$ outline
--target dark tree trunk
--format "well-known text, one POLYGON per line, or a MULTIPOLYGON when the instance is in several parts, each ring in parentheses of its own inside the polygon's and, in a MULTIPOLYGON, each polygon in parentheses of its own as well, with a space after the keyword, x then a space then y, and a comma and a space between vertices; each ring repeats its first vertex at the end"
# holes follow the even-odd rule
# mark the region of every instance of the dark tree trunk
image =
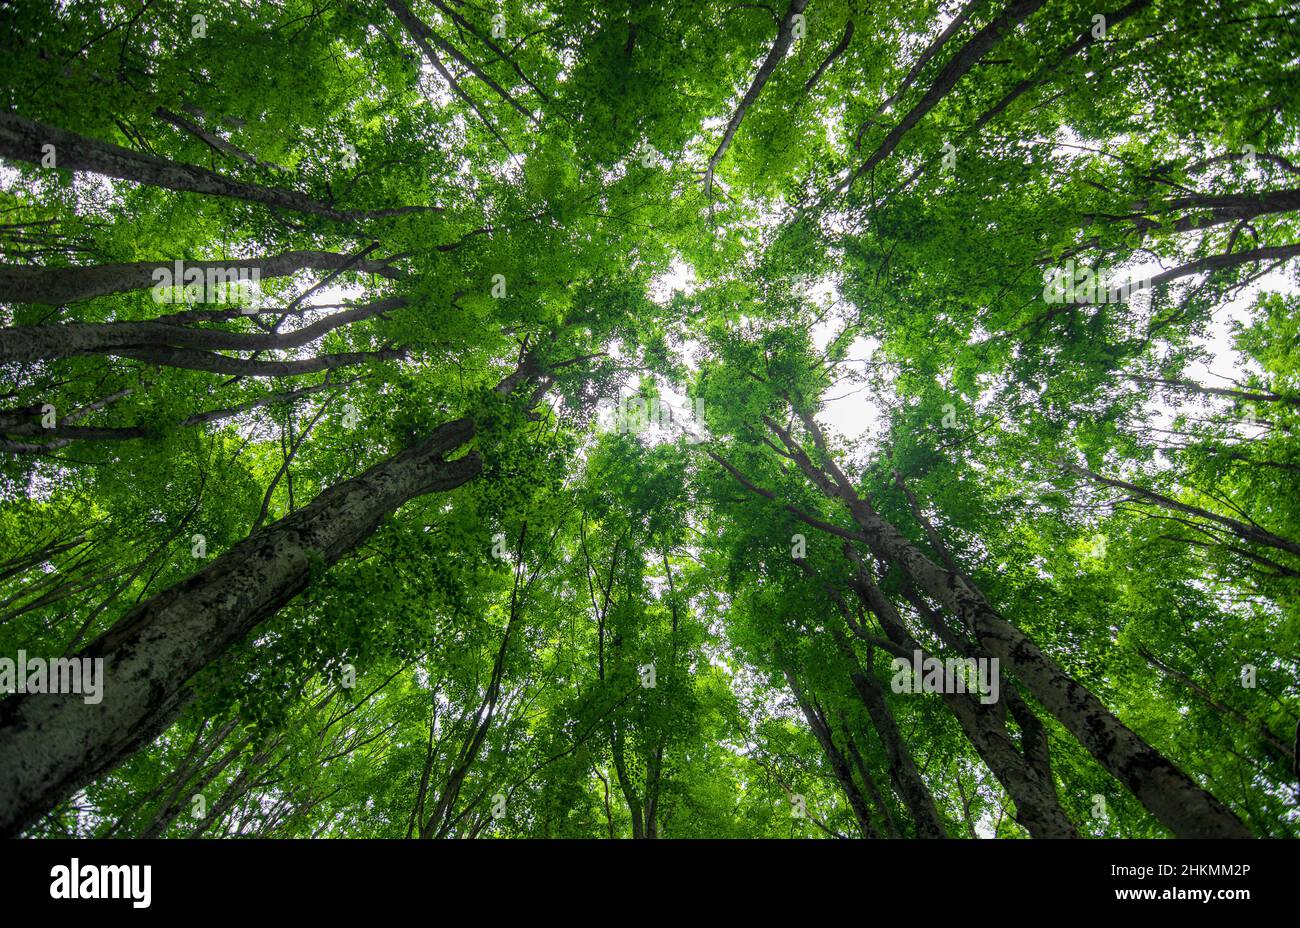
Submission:
MULTIPOLYGON (((74 267, 38 267, 18 265, 0 265, 0 302, 24 302, 57 305, 115 293, 154 287, 154 272, 160 268, 171 270, 175 261, 159 261, 74 267)), ((350 256, 333 252, 301 250, 253 259, 184 261, 184 267, 202 270, 206 281, 208 270, 257 271, 259 279, 288 276, 303 270, 342 270, 352 263, 357 271, 377 274, 392 278, 399 276, 396 270, 379 261, 364 260, 356 261, 350 256)))
POLYGON ((376 530, 381 521, 408 500, 427 493, 450 490, 476 477, 483 465, 475 452, 450 461, 446 457, 474 437, 474 422, 464 417, 440 426, 424 441, 325 491, 304 508, 262 528, 186 580, 140 604, 77 656, 105 659, 103 702, 87 706, 79 695, 21 695, 0 702, 0 835, 14 835, 38 819, 40 815, 153 739, 176 718, 190 695, 185 683, 306 587, 314 570, 335 563, 376 530))
POLYGON ((55 168, 91 172, 171 190, 204 194, 241 200, 318 216, 342 222, 353 222, 420 211, 438 211, 438 207, 409 206, 374 211, 337 209, 299 192, 236 180, 207 169, 141 153, 30 120, 6 112, 0 114, 0 157, 41 165, 46 145, 54 145, 55 168))
POLYGON ((898 565, 915 587, 953 614, 984 651, 995 658, 1024 685, 1030 694, 1056 719, 1163 824, 1179 837, 1251 837, 1250 832, 1230 810, 1115 717, 1089 690, 1067 674, 1028 637, 994 609, 975 586, 959 572, 938 566, 863 499, 829 454, 823 434, 811 415, 796 410, 824 459, 827 471, 816 466, 790 432, 767 417, 764 421, 786 444, 798 466, 824 493, 843 502, 861 532, 858 537, 880 560, 898 565))
POLYGON ((65 323, 0 329, 0 362, 33 360, 96 354, 128 356, 130 351, 156 351, 165 354, 173 349, 187 351, 247 351, 284 350, 303 346, 338 328, 402 308, 407 304, 403 298, 392 298, 339 311, 290 332, 232 332, 211 328, 201 329, 163 322, 135 321, 100 323, 65 323))
POLYGON ((878 837, 877 832, 871 820, 868 804, 853 779, 850 768, 843 754, 835 743, 824 715, 805 693, 790 669, 783 669, 784 674, 811 730, 821 746, 829 764, 848 801, 863 837, 878 837))

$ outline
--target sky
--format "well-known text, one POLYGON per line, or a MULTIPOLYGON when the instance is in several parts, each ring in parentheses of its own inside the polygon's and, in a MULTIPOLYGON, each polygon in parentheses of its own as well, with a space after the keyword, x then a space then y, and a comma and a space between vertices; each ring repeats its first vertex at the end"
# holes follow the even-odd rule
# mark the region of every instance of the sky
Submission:
MULTIPOLYGON (((1207 386, 1229 386, 1244 375, 1248 367, 1247 359, 1232 346, 1231 323, 1248 321, 1250 308, 1260 291, 1293 293, 1297 290, 1283 269, 1263 277, 1217 308, 1206 333, 1193 342, 1206 351, 1206 360, 1193 362, 1187 369, 1187 378, 1207 386)), ((841 375, 823 395, 823 408, 817 419, 829 431, 849 441, 880 438, 887 423, 886 407, 873 392, 873 385, 851 382, 841 375)), ((652 281, 651 298, 665 304, 675 292, 693 293, 696 282, 693 269, 682 261, 675 261, 667 272, 652 281)), ((1181 398, 1164 391, 1152 394, 1149 405, 1156 425, 1165 428, 1192 397, 1181 398)), ((862 370, 863 363, 871 360, 879 346, 876 340, 859 337, 851 344, 845 368, 862 370)), ((818 349, 825 349, 843 323, 831 314, 813 330, 813 341, 818 349)), ((824 307, 840 298, 833 283, 828 281, 815 286, 808 297, 824 307)), ((1128 269, 1133 277, 1149 276, 1168 268, 1153 261, 1128 269)), ((675 391, 665 390, 673 407, 686 407, 686 398, 675 391)), ((687 352, 693 349, 693 343, 688 343, 687 352)))

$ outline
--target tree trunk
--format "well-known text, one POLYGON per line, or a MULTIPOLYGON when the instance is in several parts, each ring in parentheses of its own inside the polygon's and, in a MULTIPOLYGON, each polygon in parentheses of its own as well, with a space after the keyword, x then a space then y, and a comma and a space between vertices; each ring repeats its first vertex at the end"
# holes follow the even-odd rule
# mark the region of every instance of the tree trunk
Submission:
POLYGON ((390 298, 336 312, 296 330, 285 332, 231 332, 218 329, 201 329, 161 322, 129 321, 102 323, 65 323, 0 329, 0 362, 33 360, 99 354, 126 356, 126 351, 150 351, 167 352, 174 349, 197 351, 247 351, 284 350, 303 346, 338 328, 402 308, 407 304, 403 298, 390 298))
POLYGON ((827 723, 819 708, 812 703, 798 683, 792 671, 783 667, 784 674, 811 730, 821 746, 834 775, 848 801, 863 837, 879 837, 871 820, 869 809, 864 797, 853 780, 850 769, 844 755, 835 744, 827 723))
POLYGON ((764 421, 786 443, 800 469, 827 494, 843 501, 861 532, 861 539, 879 559, 897 564, 915 586, 956 617, 987 653, 996 658, 1025 685, 1031 695, 1054 717, 1163 824, 1179 837, 1251 837, 1245 825, 1227 808, 1121 722, 1090 691, 1068 675, 1026 635, 1000 615, 965 576, 937 565, 862 498, 830 456, 824 437, 812 416, 796 410, 826 461, 828 471, 819 470, 787 430, 768 418, 764 421))
MULTIPOLYGON (((1003 699, 1016 707, 1012 712, 1021 728, 1024 751, 1016 746, 1006 728, 1004 706, 983 704, 975 694, 941 693, 941 698, 953 713, 969 740, 1016 806, 1016 820, 1035 838, 1078 837, 1077 832, 1060 804, 1051 775, 1045 744, 1041 739, 1041 725, 1010 682, 1003 677, 999 691, 1003 699)), ((894 606, 867 577, 860 574, 851 583, 864 603, 876 615, 889 638, 902 647, 906 656, 922 649, 920 643, 911 636, 894 606)))
MULTIPOLYGON (((57 305, 110 294, 153 287, 155 270, 162 268, 171 272, 175 261, 159 261, 72 267, 39 267, 19 265, 0 265, 0 302, 24 302, 57 305)), ((346 268, 354 260, 351 256, 335 252, 299 250, 253 259, 184 261, 184 268, 201 270, 206 281, 209 270, 258 272, 259 279, 288 276, 303 270, 338 270, 346 268)), ((393 278, 400 276, 396 270, 379 261, 362 260, 355 262, 355 270, 393 278)))
POLYGON ((1001 616, 965 578, 949 572, 930 561, 899 532, 857 502, 855 516, 876 551, 900 565, 918 587, 958 617, 990 655, 998 658, 1029 690, 1042 706, 1063 724, 1100 763, 1135 795, 1150 812, 1178 837, 1250 837, 1250 833, 1234 814, 1120 721, 1090 691, 1066 674, 1022 632, 1001 616))
POLYGON ((75 171, 87 171, 171 190, 204 194, 253 202, 345 222, 353 222, 420 211, 439 211, 439 207, 412 206, 372 211, 338 209, 295 191, 265 186, 232 179, 207 169, 137 152, 4 112, 0 114, 0 157, 41 165, 49 144, 54 146, 55 167, 75 171))
MULTIPOLYGON (((1018 822, 1034 837, 1077 837, 1077 832, 1060 804, 1051 773, 1050 758, 1041 724, 1014 687, 999 671, 1001 703, 985 705, 976 694, 943 692, 938 695, 953 713, 969 741, 1016 805, 1018 822), (1006 728, 1006 707, 1008 703, 1021 730, 1022 750, 1014 742, 1006 728)), ((892 654, 910 661, 914 653, 925 651, 909 630, 900 613, 869 577, 860 572, 849 581, 865 607, 875 615, 890 641, 884 643, 892 654)), ((942 641, 966 657, 985 657, 959 640, 944 627, 940 618, 919 597, 907 596, 942 641)), ((853 634, 871 643, 876 643, 852 616, 836 589, 822 581, 853 634)), ((820 577, 813 567, 801 559, 800 566, 813 577, 820 577)))
POLYGON ((185 683, 306 587, 313 572, 338 561, 376 529, 381 521, 408 500, 427 493, 450 490, 477 476, 483 467, 477 453, 446 460, 475 435, 473 421, 463 417, 438 427, 426 440, 321 493, 312 503, 255 533, 191 577, 136 607, 77 656, 104 659, 107 680, 101 704, 87 706, 79 695, 27 694, 0 701, 0 836, 15 835, 58 802, 113 767, 172 723, 190 695, 185 683))
POLYGON ((846 639, 837 633, 837 641, 844 655, 853 662, 854 669, 850 675, 851 681, 870 717, 883 745, 889 765, 890 778, 913 818, 918 838, 947 838, 947 833, 930 791, 917 769, 886 700, 878 679, 872 673, 863 671, 846 639))
POLYGON ((876 149, 841 187, 847 187, 874 168, 893 152, 907 132, 914 126, 950 92, 960 78, 964 75, 1007 33, 1011 31, 1044 4, 1045 0, 1013 0, 1003 10, 1001 15, 978 32, 947 61, 923 96, 887 135, 876 149))
POLYGON ((1224 527, 1243 540, 1283 551, 1294 556, 1300 557, 1300 544, 1251 524, 1217 514, 1203 508, 1187 504, 1123 480, 1107 478, 1081 467, 1069 466, 1069 470, 1106 486, 1127 491, 1142 500, 1170 510, 1202 518, 1224 527))
POLYGON ((884 825, 887 836, 893 838, 901 838, 893 813, 871 773, 851 731, 846 724, 842 723, 842 730, 845 736, 848 753, 873 805, 877 810, 884 825))
POLYGON ((623 735, 616 720, 611 725, 611 750, 615 765, 617 778, 631 817, 632 837, 637 840, 646 837, 642 805, 639 795, 626 767, 623 735))
POLYGON ((711 197, 714 174, 747 112, 757 99, 769 78, 788 52, 794 38, 795 17, 803 14, 809 0, 791 0, 790 6, 779 22, 778 33, 766 57, 728 123, 722 139, 705 168, 705 194, 711 197))
POLYGON ((384 349, 368 352, 344 352, 291 360, 265 361, 252 358, 244 359, 197 350, 169 348, 151 349, 120 349, 114 354, 154 365, 200 371, 238 377, 286 377, 314 373, 362 364, 371 361, 397 360, 406 356, 405 349, 384 349))

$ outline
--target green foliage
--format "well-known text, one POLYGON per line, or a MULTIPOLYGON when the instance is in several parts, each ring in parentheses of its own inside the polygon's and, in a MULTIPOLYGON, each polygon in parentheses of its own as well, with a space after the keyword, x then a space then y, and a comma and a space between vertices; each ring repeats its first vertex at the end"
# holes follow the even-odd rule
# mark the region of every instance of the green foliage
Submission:
MULTIPOLYGON (((875 556, 843 494, 808 475, 832 470, 920 552, 961 574, 1062 669, 1262 837, 1298 834, 1296 736, 1300 707, 1300 301, 1295 297, 1300 104, 1296 10, 1273 0, 1223 4, 1153 0, 1071 52, 1093 26, 1093 5, 1050 0, 929 105, 926 91, 1002 5, 981 6, 909 81, 910 70, 963 4, 812 2, 801 34, 749 104, 741 104, 777 35, 785 4, 413 1, 410 10, 475 68, 438 46, 448 83, 386 3, 73 3, 0 10, 2 108, 46 126, 370 217, 352 220, 11 160, 0 173, 3 270, 250 259, 303 250, 356 259, 343 268, 264 277, 261 312, 188 319, 194 332, 266 335, 387 297, 401 304, 259 361, 400 350, 321 372, 229 375, 103 350, 0 363, 0 653, 72 654, 258 532, 463 417, 474 436, 447 456, 480 458, 476 479, 375 514, 376 531, 336 562, 315 561, 310 583, 185 685, 191 701, 174 725, 31 829, 39 835, 803 838, 918 834, 895 756, 853 677, 873 678, 950 836, 1026 837, 1012 796, 940 697, 894 692, 885 627, 853 594, 853 549, 926 649, 951 656, 966 630, 928 625, 904 571, 875 556), (1178 272, 1126 301, 1048 302, 1044 282, 1064 264, 1127 277, 1178 272), (612 427, 599 410, 621 396, 700 409, 705 435, 612 427), (733 117, 739 119, 706 190, 704 175, 733 117), (57 436, 36 427, 47 403, 61 421, 57 436)), ((1025 697, 1051 751, 1049 786, 1082 836, 1161 837, 1169 831, 1039 699, 1025 697)), ((5 334, 28 327, 147 323, 167 314, 229 307, 163 306, 138 286, 74 301, 0 303, 5 334)), ((1032 737, 1012 718, 1007 738, 1024 751, 1032 737)))

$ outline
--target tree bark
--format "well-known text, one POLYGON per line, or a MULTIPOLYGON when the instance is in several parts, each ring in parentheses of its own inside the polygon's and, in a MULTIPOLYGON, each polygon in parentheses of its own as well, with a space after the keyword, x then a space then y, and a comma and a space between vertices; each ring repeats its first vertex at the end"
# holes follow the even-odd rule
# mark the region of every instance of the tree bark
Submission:
POLYGON ((770 50, 728 123, 722 139, 707 165, 705 172, 705 195, 711 195, 714 173, 730 145, 735 134, 749 109, 757 99, 769 78, 788 51, 791 44, 795 16, 803 13, 809 0, 791 0, 790 6, 780 23, 777 37, 770 50))
POLYGON ((980 4, 980 0, 969 0, 957 13, 945 28, 917 58, 894 93, 878 106, 875 114, 879 116, 891 108, 912 85, 926 65, 944 46, 951 37, 958 32, 980 4))
MULTIPOLYGON (((953 713, 968 739, 1015 804, 1017 821, 1035 838, 1078 837, 1077 832, 1059 802, 1046 753, 1046 744, 1034 738, 1041 733, 1041 725, 1006 678, 1000 682, 1000 695, 1012 704, 1021 703, 1013 713, 1021 727, 1024 752, 1015 745, 1006 728, 1004 706, 984 705, 975 694, 941 693, 941 698, 953 713)), ((864 572, 849 581, 864 603, 877 617, 890 640, 902 648, 905 658, 925 649, 908 632, 901 615, 864 572)))
POLYGON ((384 349, 371 352, 345 352, 295 360, 271 361, 244 359, 196 350, 167 348, 152 349, 122 349, 116 352, 119 356, 138 360, 148 364, 243 377, 285 377, 334 370, 373 361, 404 359, 406 352, 402 349, 384 349))
POLYGON ((331 314, 298 329, 287 332, 233 332, 209 328, 198 328, 153 321, 127 321, 103 323, 65 323, 0 329, 0 362, 37 360, 97 354, 128 356, 130 351, 248 351, 283 350, 300 347, 338 328, 407 306, 404 298, 389 298, 331 314))
POLYGON ((1227 808, 1121 722, 1090 691, 1068 675, 1029 638, 994 609, 975 586, 960 573, 937 566, 861 497, 831 457, 824 438, 812 416, 796 410, 827 464, 827 472, 816 467, 790 433, 768 418, 764 421, 783 439, 800 469, 829 496, 842 500, 861 532, 860 539, 878 558, 898 565, 914 585, 957 618, 986 652, 997 658, 1060 723, 1163 824, 1179 837, 1251 837, 1243 823, 1227 808))
MULTIPOLYGON (((0 265, 0 302, 24 302, 57 305, 120 292, 149 288, 154 285, 154 272, 160 268, 172 271, 174 260, 73 267, 41 267, 17 265, 0 265)), ((206 281, 208 270, 256 271, 261 279, 288 276, 303 270, 340 270, 354 261, 350 255, 317 250, 299 250, 253 259, 184 261, 184 268, 201 270, 206 281)), ((355 262, 355 270, 396 279, 401 273, 381 261, 363 260, 355 262)))
POLYGON ((921 99, 886 136, 877 148, 841 186, 841 190, 850 187, 856 180, 869 172, 891 154, 901 141, 904 135, 946 96, 956 84, 1002 37, 1042 6, 1045 0, 1012 0, 997 18, 978 32, 949 59, 921 99))
POLYGON ((1102 485, 1124 490, 1145 501, 1170 510, 1198 517, 1225 528, 1243 540, 1283 551, 1294 556, 1300 557, 1300 544, 1256 526, 1228 517, 1219 515, 1203 508, 1183 503, 1130 482, 1117 479, 1107 478, 1079 466, 1068 465, 1067 469, 1102 485))
POLYGON ((75 171, 89 171, 107 176, 177 191, 198 193, 241 200, 318 216, 342 222, 355 222, 421 211, 440 211, 441 207, 411 206, 377 210, 340 210, 298 192, 236 180, 207 169, 141 153, 3 112, 0 116, 0 157, 41 165, 47 145, 54 145, 55 167, 75 171))
POLYGON ((104 659, 106 680, 101 704, 87 706, 79 695, 28 694, 0 700, 0 831, 0 836, 14 835, 92 779, 115 766, 173 722, 190 695, 185 683, 306 587, 314 570, 335 563, 376 530, 381 521, 404 503, 423 494, 453 489, 479 475, 483 464, 475 452, 450 461, 447 456, 474 437, 474 421, 464 417, 444 424, 420 443, 327 490, 302 509, 258 531, 188 579, 140 604, 77 656, 104 659))
POLYGON ((629 774, 626 764, 623 734, 616 720, 611 723, 611 749, 618 781, 630 814, 633 840, 646 838, 646 833, 642 805, 639 794, 629 774))
POLYGON ((837 635, 840 648, 853 663, 854 669, 850 675, 853 685, 869 715, 885 749, 891 779, 913 818, 918 838, 946 838, 947 834, 929 789, 921 776, 903 739, 879 682, 873 674, 862 670, 843 636, 837 635))
MULTIPOLYGON (((810 728, 822 748, 834 775, 848 801, 863 837, 878 837, 872 821, 867 803, 852 777, 851 771, 843 753, 834 742, 829 726, 821 710, 806 694, 791 670, 783 666, 783 673, 810 728)), ((935 836, 921 834, 918 824, 918 836, 927 837, 935 836)))
POLYGON ((877 784, 869 769, 852 733, 846 724, 842 724, 842 730, 845 736, 848 753, 872 803, 878 811, 887 835, 892 838, 901 837, 892 811, 881 793, 877 784))
POLYGON ((902 567, 920 588, 947 608, 974 632, 976 639, 989 654, 996 657, 1029 688, 1034 697, 1076 737, 1104 767, 1134 794, 1153 815, 1179 837, 1250 837, 1250 833, 1234 814, 1120 721, 1090 691, 1064 672, 1023 633, 994 610, 975 587, 931 562, 892 526, 867 511, 859 500, 856 514, 872 548, 902 567))

